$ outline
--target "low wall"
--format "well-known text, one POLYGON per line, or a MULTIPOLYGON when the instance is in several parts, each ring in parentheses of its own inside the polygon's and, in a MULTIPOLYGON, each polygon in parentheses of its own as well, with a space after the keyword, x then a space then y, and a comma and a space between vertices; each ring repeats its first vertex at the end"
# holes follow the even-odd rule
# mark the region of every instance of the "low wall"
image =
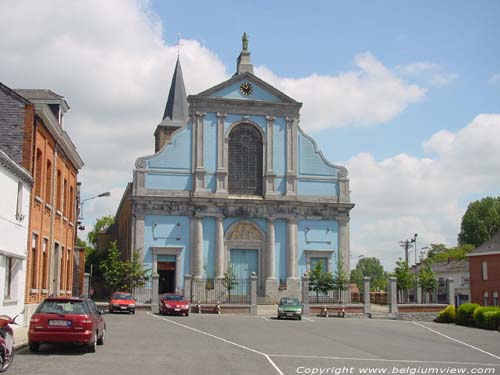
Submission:
POLYGON ((313 304, 315 305, 310 305, 310 315, 320 315, 323 311, 326 305, 328 313, 334 315, 343 311, 349 314, 358 314, 363 313, 363 304, 353 304, 341 305, 337 304, 333 305, 333 304, 322 305, 318 304, 313 304))
MULTIPOLYGON (((220 304, 221 314, 243 314, 250 315, 250 305, 242 305, 232 304, 230 305, 220 304)), ((201 304, 201 314, 217 314, 216 304, 201 304)), ((199 313, 198 304, 191 304, 191 313, 199 313)))
POLYGON ((448 306, 445 304, 398 304, 398 308, 399 312, 397 316, 397 320, 422 321, 434 321, 440 311, 448 306))

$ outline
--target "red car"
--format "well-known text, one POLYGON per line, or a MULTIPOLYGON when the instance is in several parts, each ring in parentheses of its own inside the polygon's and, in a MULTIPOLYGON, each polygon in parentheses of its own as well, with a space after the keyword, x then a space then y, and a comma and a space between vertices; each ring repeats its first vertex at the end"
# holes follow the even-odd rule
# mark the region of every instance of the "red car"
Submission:
POLYGON ((67 343, 82 344, 87 346, 89 352, 95 352, 97 345, 103 345, 106 328, 106 324, 101 314, 103 312, 98 310, 93 300, 70 297, 48 297, 39 306, 31 318, 28 335, 29 345, 30 352, 37 352, 41 343, 67 343))
POLYGON ((125 292, 115 292, 109 299, 109 313, 120 312, 127 312, 131 314, 135 314, 136 302, 133 297, 131 293, 125 292))
POLYGON ((183 295, 177 294, 170 294, 168 293, 163 295, 159 302, 159 310, 160 314, 168 315, 173 314, 189 316, 190 307, 189 303, 183 295))

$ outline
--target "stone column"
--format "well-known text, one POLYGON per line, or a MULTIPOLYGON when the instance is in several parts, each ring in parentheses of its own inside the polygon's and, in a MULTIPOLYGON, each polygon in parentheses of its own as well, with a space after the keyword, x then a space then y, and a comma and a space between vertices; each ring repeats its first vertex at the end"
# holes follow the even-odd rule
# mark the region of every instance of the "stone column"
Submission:
POLYGON ((191 301, 192 297, 192 280, 191 275, 188 274, 184 276, 184 297, 189 301, 191 301))
POLYGON ((417 279, 416 282, 417 287, 416 290, 416 303, 418 304, 422 304, 422 289, 420 285, 419 279, 417 279))
POLYGON ((447 303, 454 306, 455 304, 455 298, 454 279, 452 278, 447 278, 446 282, 447 290, 447 303))
MULTIPOLYGON (((339 261, 342 261, 343 268, 346 275, 349 277, 350 273, 350 247, 349 216, 340 216, 336 218, 336 220, 339 226, 339 235, 338 233, 339 241, 339 261)), ((344 299, 345 303, 350 303, 351 299, 351 295, 350 291, 344 291, 344 299)))
POLYGON ((303 307, 302 311, 303 315, 309 315, 310 311, 309 298, 309 278, 307 273, 305 273, 302 278, 302 301, 303 307))
POLYGON ((203 226, 201 217, 193 217, 193 227, 194 231, 193 236, 193 247, 192 268, 193 278, 201 278, 203 274, 203 226))
POLYGON ((297 169, 296 171, 297 163, 297 119, 288 117, 286 117, 286 129, 287 151, 286 184, 286 195, 288 196, 297 194, 296 186, 297 182, 297 169))
POLYGON ((397 284, 396 282, 397 278, 395 277, 389 277, 389 294, 390 292, 389 299, 389 313, 393 314, 397 314, 398 312, 397 291, 397 284))
POLYGON ((276 278, 275 269, 275 232, 274 219, 269 218, 267 222, 267 232, 266 255, 266 259, 267 267, 266 271, 265 290, 265 294, 267 298, 268 302, 275 302, 278 297, 278 282, 276 278))
POLYGON ((217 163, 216 180, 217 182, 216 193, 221 194, 227 194, 227 168, 225 164, 225 151, 224 128, 224 124, 227 113, 217 113, 217 163))
POLYGON ((159 313, 159 276, 156 272, 152 277, 152 284, 151 305, 151 309, 152 313, 156 314, 159 313))
POLYGON ((250 290, 250 314, 252 315, 256 315, 257 313, 257 275, 253 271, 250 277, 251 281, 250 290))
POLYGON ((265 195, 274 194, 275 190, 274 181, 276 176, 274 170, 273 154, 274 150, 273 145, 273 128, 275 117, 273 116, 266 116, 267 124, 267 130, 266 153, 266 167, 265 180, 266 186, 265 195))
POLYGON ((143 263, 145 250, 144 247, 144 216, 141 216, 137 215, 135 219, 134 238, 134 246, 133 251, 138 251, 139 253, 139 259, 141 263, 143 263))
POLYGON ((363 289, 364 297, 363 295, 364 301, 364 306, 363 310, 364 314, 370 314, 371 312, 370 290, 370 277, 363 277, 363 289))
POLYGON ((224 266, 224 254, 225 256, 224 241, 223 216, 216 216, 215 241, 216 263, 216 267, 215 274, 216 278, 223 278, 224 272, 225 271, 224 266))
POLYGON ((206 172, 204 166, 204 149, 203 145, 204 141, 203 131, 204 123, 204 112, 196 112, 196 116, 194 122, 194 132, 193 130, 194 140, 193 144, 194 146, 194 166, 195 178, 194 191, 199 193, 203 193, 205 184, 204 180, 206 172))
POLYGON ((297 279, 297 223, 296 219, 289 219, 287 223, 287 233, 288 237, 287 246, 287 279, 297 279))

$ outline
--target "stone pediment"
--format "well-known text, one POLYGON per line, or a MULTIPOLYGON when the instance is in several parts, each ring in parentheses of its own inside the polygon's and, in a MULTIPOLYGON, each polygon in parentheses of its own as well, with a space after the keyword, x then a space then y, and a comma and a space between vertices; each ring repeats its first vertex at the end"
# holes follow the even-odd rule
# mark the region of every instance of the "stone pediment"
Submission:
POLYGON ((239 223, 235 224, 235 228, 231 230, 227 239, 227 240, 232 241, 259 241, 263 239, 260 231, 256 228, 255 224, 245 222, 243 223, 239 223))

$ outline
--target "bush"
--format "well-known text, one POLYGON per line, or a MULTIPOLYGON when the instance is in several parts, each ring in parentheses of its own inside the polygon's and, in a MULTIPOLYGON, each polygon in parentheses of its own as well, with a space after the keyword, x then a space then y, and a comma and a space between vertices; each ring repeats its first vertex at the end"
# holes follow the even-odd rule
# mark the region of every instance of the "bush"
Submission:
POLYGON ((500 307, 480 307, 474 310, 473 316, 474 320, 476 326, 480 328, 493 330, 497 329, 500 322, 500 307))
POLYGON ((440 323, 453 323, 455 320, 455 306, 451 305, 449 305, 443 310, 439 312, 436 321, 440 323))
POLYGON ((474 310, 481 306, 478 304, 470 303, 466 303, 459 306, 457 312, 455 321, 457 325, 472 326, 475 324, 473 316, 474 310))

